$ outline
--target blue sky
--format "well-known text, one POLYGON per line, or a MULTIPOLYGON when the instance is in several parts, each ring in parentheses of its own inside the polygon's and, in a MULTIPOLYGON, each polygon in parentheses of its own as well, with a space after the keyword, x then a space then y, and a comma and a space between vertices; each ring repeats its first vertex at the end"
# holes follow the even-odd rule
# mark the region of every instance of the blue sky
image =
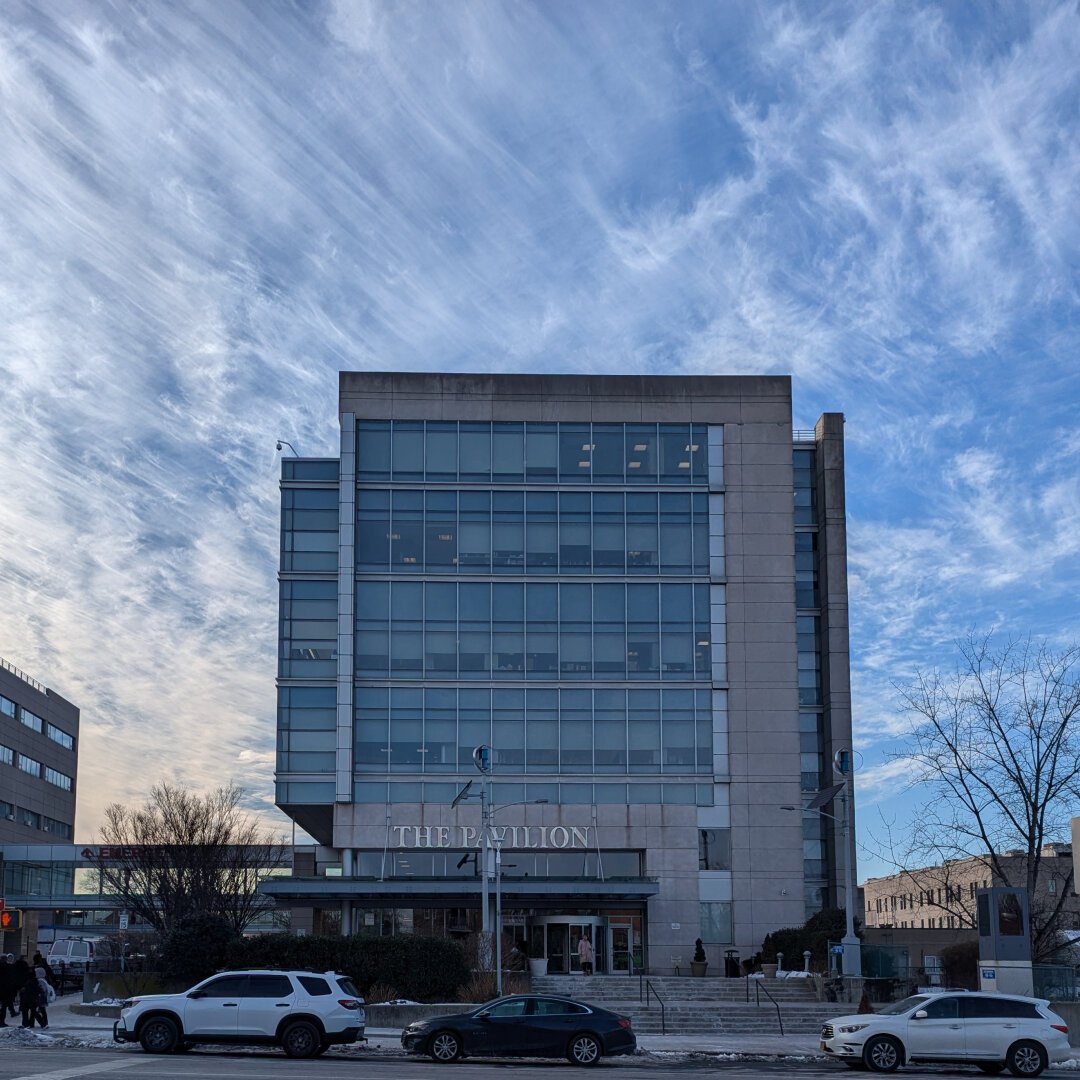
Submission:
MULTIPOLYGON (((833 409, 847 414, 853 673, 863 844, 885 816, 905 821, 904 768, 883 758, 904 726, 893 685, 921 665, 952 665, 954 637, 993 625, 1062 642, 1079 637, 1080 459, 1077 270, 1080 247, 1080 16, 1074 3, 525 3, 197 2, 180 5, 11 0, 0 9, 0 461, 0 654, 83 707, 79 835, 90 837, 104 802, 135 797, 163 774, 200 786, 236 779, 272 805, 278 436, 307 454, 334 453, 338 369, 793 374, 798 427, 833 409)), ((860 876, 883 870, 864 852, 860 876)))

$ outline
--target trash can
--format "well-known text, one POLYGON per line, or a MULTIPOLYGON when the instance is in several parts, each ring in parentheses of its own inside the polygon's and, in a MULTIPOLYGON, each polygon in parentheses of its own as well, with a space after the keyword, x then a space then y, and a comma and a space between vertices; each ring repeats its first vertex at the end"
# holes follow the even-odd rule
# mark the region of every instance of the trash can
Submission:
POLYGON ((738 952, 734 949, 727 949, 724 955, 724 969, 725 977, 732 978, 738 978, 740 975, 740 960, 738 952))

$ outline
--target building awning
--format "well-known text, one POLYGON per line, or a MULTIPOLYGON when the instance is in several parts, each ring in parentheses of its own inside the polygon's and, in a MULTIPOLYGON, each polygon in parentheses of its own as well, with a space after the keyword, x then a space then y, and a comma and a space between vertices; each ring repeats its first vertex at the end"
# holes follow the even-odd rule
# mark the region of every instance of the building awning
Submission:
MULTIPOLYGON (((384 880, 332 877, 306 878, 274 877, 259 884, 260 891, 282 902, 401 899, 413 902, 458 900, 479 902, 482 890, 479 879, 427 878, 400 878, 384 880)), ((604 880, 575 878, 531 878, 527 879, 502 879, 501 890, 503 903, 549 901, 623 901, 640 902, 659 893, 659 883, 655 878, 613 878, 604 880)), ((489 890, 494 894, 494 882, 490 881, 489 890)))

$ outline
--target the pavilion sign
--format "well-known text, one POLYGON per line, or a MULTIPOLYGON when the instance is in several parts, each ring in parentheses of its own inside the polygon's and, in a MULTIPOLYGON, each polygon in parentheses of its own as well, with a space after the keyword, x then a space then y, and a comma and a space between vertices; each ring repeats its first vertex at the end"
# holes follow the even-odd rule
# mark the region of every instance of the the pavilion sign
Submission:
MULTIPOLYGON (((519 850, 566 849, 584 849, 589 847, 588 827, 540 826, 492 826, 491 831, 493 844, 509 849, 519 850)), ((406 849, 443 848, 477 848, 483 845, 483 830, 470 826, 433 826, 397 825, 391 827, 398 848, 406 849)))

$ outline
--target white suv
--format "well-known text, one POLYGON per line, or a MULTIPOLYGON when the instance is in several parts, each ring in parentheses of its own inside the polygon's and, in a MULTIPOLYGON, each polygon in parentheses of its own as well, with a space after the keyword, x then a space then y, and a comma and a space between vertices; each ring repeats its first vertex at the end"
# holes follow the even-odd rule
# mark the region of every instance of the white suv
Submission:
POLYGON ((281 1046, 289 1057, 306 1058, 321 1054, 331 1045, 352 1043, 364 1038, 365 1020, 364 1002, 348 977, 332 972, 262 970, 221 972, 178 994, 140 996, 124 1002, 113 1031, 116 1042, 139 1042, 147 1053, 179 1052, 199 1043, 272 1044, 281 1046))
POLYGON ((1072 1058, 1066 1022, 1050 1008, 1047 1000, 993 993, 920 993, 889 1005, 876 1014, 858 1014, 838 1017, 823 1025, 820 1048, 854 1068, 864 1067, 877 1072, 893 1072, 901 1065, 913 1061, 957 1062, 976 1065, 982 1072, 996 1076, 1007 1068, 1016 1077, 1035 1078, 1051 1063, 1072 1058))

